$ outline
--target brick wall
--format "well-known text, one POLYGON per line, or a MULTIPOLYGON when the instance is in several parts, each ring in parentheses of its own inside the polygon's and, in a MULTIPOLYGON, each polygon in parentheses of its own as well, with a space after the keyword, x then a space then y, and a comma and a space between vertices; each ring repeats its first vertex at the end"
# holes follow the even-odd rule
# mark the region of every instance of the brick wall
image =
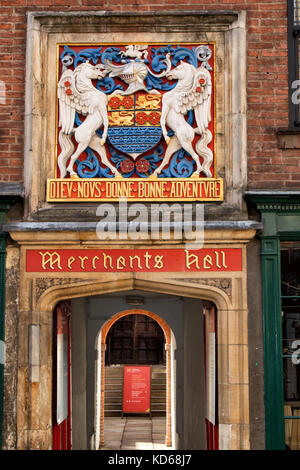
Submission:
POLYGON ((247 10, 248 68, 247 72, 248 80, 248 179, 250 188, 298 188, 300 181, 300 161, 297 149, 278 149, 276 129, 288 127, 287 41, 286 0, 261 1, 251 0, 224 0, 212 3, 193 0, 137 0, 133 2, 129 0, 71 0, 1 0, 0 19, 0 78, 6 85, 6 104, 0 104, 0 181, 22 181, 22 172, 24 125, 25 60, 26 38, 26 11, 59 11, 98 10, 123 11, 212 10, 247 10))

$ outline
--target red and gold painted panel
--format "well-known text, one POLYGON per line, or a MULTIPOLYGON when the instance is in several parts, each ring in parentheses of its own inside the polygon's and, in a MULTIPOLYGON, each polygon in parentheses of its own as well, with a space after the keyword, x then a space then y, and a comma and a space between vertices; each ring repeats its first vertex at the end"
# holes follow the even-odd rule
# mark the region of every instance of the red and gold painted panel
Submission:
POLYGON ((54 176, 48 180, 47 197, 48 202, 89 201, 117 201, 121 196, 132 200, 143 200, 152 201, 161 200, 218 201, 223 200, 222 178, 217 178, 215 147, 215 64, 215 45, 211 43, 188 44, 58 44, 57 59, 57 150, 54 176))
POLYGON ((67 272, 71 273, 80 272, 123 272, 207 272, 242 271, 242 248, 204 248, 199 250, 165 249, 150 249, 46 249, 28 249, 26 252, 26 272, 67 272))

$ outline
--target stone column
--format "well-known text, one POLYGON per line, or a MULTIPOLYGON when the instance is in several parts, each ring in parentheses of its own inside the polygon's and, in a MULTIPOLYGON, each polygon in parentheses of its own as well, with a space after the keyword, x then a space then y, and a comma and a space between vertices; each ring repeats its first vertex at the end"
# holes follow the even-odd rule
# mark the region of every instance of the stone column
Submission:
POLYGON ((249 394, 247 320, 248 314, 247 310, 231 309, 233 310, 218 310, 217 314, 218 332, 218 390, 219 434, 219 446, 220 450, 248 450, 250 446, 249 428, 249 394))

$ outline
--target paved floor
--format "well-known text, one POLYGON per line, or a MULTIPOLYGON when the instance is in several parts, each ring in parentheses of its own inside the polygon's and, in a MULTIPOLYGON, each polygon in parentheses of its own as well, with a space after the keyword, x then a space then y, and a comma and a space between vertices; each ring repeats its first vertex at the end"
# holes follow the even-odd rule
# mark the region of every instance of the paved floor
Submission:
POLYGON ((159 450, 170 449, 165 446, 166 420, 165 418, 156 417, 151 419, 146 417, 131 417, 117 418, 105 417, 104 430, 105 446, 101 449, 106 450, 159 450))

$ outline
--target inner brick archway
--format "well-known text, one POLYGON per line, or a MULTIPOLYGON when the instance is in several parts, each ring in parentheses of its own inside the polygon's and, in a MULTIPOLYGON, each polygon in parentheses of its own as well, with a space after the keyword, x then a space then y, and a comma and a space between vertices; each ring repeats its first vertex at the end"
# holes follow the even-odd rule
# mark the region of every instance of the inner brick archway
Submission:
MULTIPOLYGON (((105 323, 100 332, 97 341, 97 349, 101 348, 101 361, 100 365, 101 371, 101 378, 100 403, 97 405, 97 397, 96 400, 95 425, 95 445, 98 449, 98 440, 101 447, 104 445, 104 411, 105 389, 105 361, 106 339, 110 329, 119 319, 128 315, 144 315, 149 317, 156 321, 163 331, 165 336, 166 362, 166 385, 167 389, 166 400, 166 446, 172 446, 172 414, 171 391, 172 378, 171 375, 171 348, 172 334, 169 325, 161 318, 152 312, 142 309, 132 309, 118 313, 105 323), (100 408, 100 434, 97 427, 99 416, 99 406, 100 408)), ((98 396, 100 390, 96 390, 96 397, 98 396)), ((99 382, 97 381, 96 389, 99 382)))

